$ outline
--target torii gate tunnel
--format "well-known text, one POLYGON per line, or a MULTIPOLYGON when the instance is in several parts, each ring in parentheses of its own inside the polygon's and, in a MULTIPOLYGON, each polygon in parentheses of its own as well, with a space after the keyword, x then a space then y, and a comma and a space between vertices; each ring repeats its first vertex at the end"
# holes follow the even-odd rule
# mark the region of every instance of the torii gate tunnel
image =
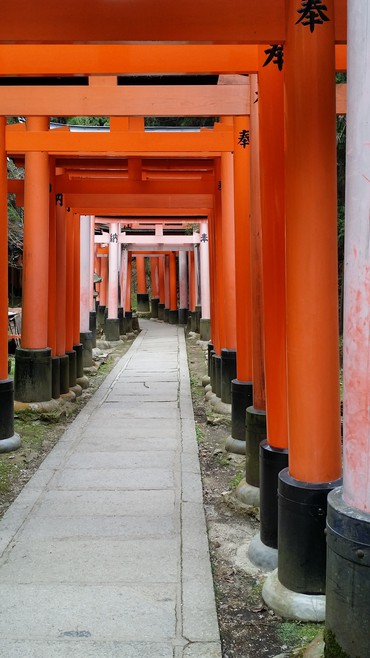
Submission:
POLYGON ((324 619, 326 594, 326 657, 369 658, 370 547, 369 282, 370 79, 369 4, 366 0, 209 0, 180 3, 165 0, 125 3, 97 0, 65 0, 60 7, 44 0, 4 2, 0 25, 0 223, 2 234, 0 266, 0 452, 20 446, 14 431, 13 402, 43 402, 67 393, 83 376, 83 367, 90 364, 97 320, 112 341, 131 326, 131 272, 136 264, 139 310, 147 312, 150 303, 144 264, 150 264, 152 313, 163 321, 190 323, 208 343, 210 384, 223 410, 231 408, 232 428, 227 449, 246 453, 245 497, 261 505, 261 530, 253 560, 265 555, 278 565, 263 587, 266 603, 280 614, 295 617, 300 595, 306 596, 315 620, 324 619), (7 193, 24 209, 22 336, 16 354, 15 391, 7 369, 7 193), (343 452, 341 442, 338 349, 336 115, 347 113, 346 253, 344 327, 344 417, 343 452), (146 127, 145 117, 213 117, 208 126, 193 128, 146 127), (109 128, 62 126, 50 117, 109 116, 109 128), (7 180, 7 157, 25 169, 24 180, 7 180), (336 84, 336 74, 348 69, 348 83, 336 84), (292 608, 280 606, 289 593, 292 608), (7 116, 24 118, 7 126, 7 116), (97 280, 98 305, 94 296, 94 272, 97 280))

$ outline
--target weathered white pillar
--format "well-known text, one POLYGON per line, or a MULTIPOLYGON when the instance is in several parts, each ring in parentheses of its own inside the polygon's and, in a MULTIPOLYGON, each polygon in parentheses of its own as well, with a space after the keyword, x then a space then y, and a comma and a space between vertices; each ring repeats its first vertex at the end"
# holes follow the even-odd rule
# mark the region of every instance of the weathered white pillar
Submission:
POLYGON ((208 227, 208 222, 200 222, 200 244, 199 248, 200 252, 200 272, 201 294, 201 315, 202 319, 210 320, 210 285, 209 262, 209 250, 208 227))
POLYGON ((343 372, 344 396, 343 459, 344 464, 343 487, 330 492, 328 499, 327 534, 328 555, 327 559, 326 650, 330 656, 345 655, 349 658, 365 658, 369 655, 370 637, 370 588, 369 565, 370 525, 370 293, 370 235, 369 228, 370 206, 370 3, 366 0, 348 0, 347 89, 347 132, 344 300, 343 372))
POLYGON ((89 294, 89 299, 90 311, 96 312, 95 311, 94 288, 94 277, 95 255, 95 243, 94 239, 95 235, 95 216, 89 215, 90 223, 90 241, 89 264, 90 279, 89 294))

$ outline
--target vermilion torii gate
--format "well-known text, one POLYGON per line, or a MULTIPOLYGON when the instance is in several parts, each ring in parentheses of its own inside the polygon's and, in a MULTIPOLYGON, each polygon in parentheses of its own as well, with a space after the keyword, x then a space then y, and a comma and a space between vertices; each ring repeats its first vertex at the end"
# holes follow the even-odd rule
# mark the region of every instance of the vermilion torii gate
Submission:
MULTIPOLYGON (((76 2, 65 1, 62 8, 51 7, 43 0, 30 4, 22 0, 16 10, 7 2, 0 27, 0 74, 4 76, 97 75, 96 84, 72 89, 6 87, 0 101, 0 114, 27 115, 26 128, 6 129, 1 121, 1 222, 6 227, 6 155, 26 154, 25 241, 30 248, 27 258, 48 272, 49 191, 49 160, 53 158, 145 155, 213 158, 222 189, 214 191, 213 230, 210 240, 212 342, 217 354, 246 345, 242 381, 253 382, 253 407, 262 412, 264 404, 263 372, 266 378, 267 436, 272 455, 289 445, 289 467, 279 477, 279 576, 268 580, 265 596, 271 606, 280 609, 276 596, 296 592, 319 604, 324 591, 325 557, 324 525, 327 495, 341 476, 337 339, 335 143, 335 47, 346 43, 346 1, 270 0, 176 4, 165 0, 128 4, 99 2, 76 2), (216 129, 191 135, 149 134, 140 130, 126 131, 120 115, 184 115, 176 106, 176 97, 184 102, 196 92, 168 88, 154 93, 156 105, 147 110, 145 89, 130 90, 105 79, 129 73, 257 74, 261 71, 259 94, 251 104, 250 148, 245 140, 248 129, 236 124, 244 142, 235 144, 235 131, 225 121, 216 129), (225 314, 235 281, 232 270, 242 260, 229 229, 229 218, 247 210, 247 200, 231 194, 230 154, 239 148, 251 155, 243 164, 243 175, 251 167, 251 294, 252 304, 244 338, 238 322, 247 322, 241 312, 231 319, 225 314), (106 114, 113 117, 110 132, 99 136, 49 129, 45 115, 106 114), (266 104, 270 96, 283 103, 279 79, 263 79, 260 44, 271 68, 283 64, 284 105, 275 105, 278 116, 269 114, 266 104), (267 135, 275 139, 270 123, 276 119, 279 126, 273 150, 284 176, 271 177, 277 166, 266 150, 267 135), (286 277, 285 311, 275 300, 273 289, 283 291, 286 277), (253 256, 262 229, 262 269, 253 256), (275 308, 279 342, 272 341, 275 308), (265 323, 257 309, 260 296, 264 302, 265 323), (258 321, 263 330, 263 344, 258 339, 258 321), (277 362, 286 363, 286 380, 277 362), (282 153, 283 122, 286 139, 282 153), (281 242, 285 227, 286 243, 281 242)), ((368 396, 369 381, 360 364, 367 361, 369 314, 366 294, 368 258, 360 229, 368 220, 368 151, 363 155, 370 99, 363 91, 370 67, 365 27, 370 17, 366 0, 348 0, 350 72, 351 173, 348 184, 348 220, 352 228, 348 256, 345 386, 345 446, 346 464, 344 490, 331 494, 328 598, 330 599, 326 655, 335 658, 341 650, 351 657, 366 658, 370 642, 368 626, 369 606, 367 564, 369 540, 369 447, 363 437, 369 435, 368 396), (345 571, 352 575, 344 583, 339 575, 345 571)), ((197 88, 204 107, 196 106, 197 116, 247 116, 245 85, 229 85, 226 92, 197 88)), ((25 319, 37 310, 45 320, 24 336, 26 349, 46 349, 47 293, 37 285, 25 301, 25 319)), ((100 208, 92 194, 89 206, 70 204, 80 214, 121 213, 123 199, 105 199, 100 208)), ((5 357, 2 352, 0 377, 6 382, 5 357)), ((235 224, 235 235, 243 235, 240 225, 235 224)), ((32 285, 36 275, 29 274, 32 285)))

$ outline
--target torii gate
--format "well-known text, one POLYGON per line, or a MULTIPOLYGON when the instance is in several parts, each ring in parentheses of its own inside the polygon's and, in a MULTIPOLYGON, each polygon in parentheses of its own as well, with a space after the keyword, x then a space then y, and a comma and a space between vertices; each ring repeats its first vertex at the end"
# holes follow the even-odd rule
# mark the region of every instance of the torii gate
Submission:
MULTIPOLYGON (((337 382, 335 276, 335 138, 333 127, 334 105, 334 41, 344 44, 346 37, 346 2, 329 0, 319 10, 311 3, 302 1, 234 0, 231 5, 220 0, 183 6, 164 0, 154 5, 148 0, 129 5, 114 3, 108 12, 100 11, 100 0, 91 0, 88 14, 78 13, 74 22, 69 20, 77 3, 66 0, 62 8, 51 7, 43 0, 31 4, 23 0, 17 7, 17 22, 9 2, 3 11, 0 38, 4 48, 33 48, 35 59, 19 67, 14 73, 37 66, 55 71, 59 64, 39 63, 45 55, 45 41, 52 42, 49 48, 58 48, 72 74, 76 73, 71 54, 76 55, 74 42, 105 41, 99 48, 112 48, 111 41, 172 41, 217 43, 219 59, 227 56, 221 45, 234 44, 233 56, 237 55, 238 42, 249 46, 258 43, 284 45, 285 57, 286 124, 287 148, 286 154, 287 304, 287 346, 289 439, 290 455, 289 472, 284 475, 281 492, 300 498, 302 491, 311 483, 311 493, 319 491, 323 497, 340 475, 340 453, 337 382), (311 80, 315 80, 316 94, 312 94, 311 80), (10 39, 15 45, 4 45, 10 39), (38 45, 27 46, 29 40, 38 45), (325 148, 321 142, 324 134, 325 148)), ((345 509, 333 510, 333 518, 346 518, 345 532, 354 516, 367 537, 369 525, 369 446, 363 450, 361 434, 369 432, 369 417, 361 416, 361 429, 347 379, 349 406, 346 410, 345 441, 347 459, 344 492, 345 509), (360 468, 356 454, 360 455, 366 466, 360 468)), ((348 597, 352 605, 341 608, 336 627, 331 616, 330 629, 336 632, 336 647, 327 649, 335 657, 341 649, 350 656, 364 658, 369 645, 367 630, 368 606, 359 596, 358 582, 363 582, 361 575, 355 585, 346 583, 345 596, 333 598, 337 610, 348 597)), ((369 109, 368 95, 362 93, 370 63, 361 56, 361 43, 367 45, 365 30, 370 18, 367 3, 357 0, 348 0, 353 74, 352 98, 360 97, 358 117, 351 104, 353 121, 365 127, 364 112, 369 109)), ((45 127, 23 135, 14 133, 13 147, 29 154, 29 158, 41 165, 45 158, 31 149, 70 153, 76 144, 84 150, 88 139, 46 135, 45 125, 33 121, 34 128, 45 127)), ((134 139, 127 141, 117 134, 117 141, 111 137, 94 141, 99 153, 107 152, 115 142, 122 151, 159 145, 160 140, 134 139)), ((305 590, 307 583, 297 584, 301 574, 292 567, 293 585, 282 562, 279 566, 279 577, 286 585, 305 590)), ((5 122, 1 120, 1 198, 5 197, 5 122)), ((350 354, 363 354, 369 343, 357 340, 349 328, 347 346, 350 354)), ((354 388, 358 396, 366 395, 369 380, 361 375, 354 388)), ((351 571, 362 574, 361 555, 356 562, 349 551, 351 571)), ((360 317, 361 309, 348 305, 351 326, 360 317)), ((349 292, 349 300, 363 289, 357 282, 349 292)), ((361 148, 354 139, 354 157, 361 158, 361 148)), ((172 59, 167 49, 167 61, 179 62, 180 50, 172 59)), ((291 531, 287 522, 281 536, 288 538, 291 531)), ((4 224, 6 208, 3 202, 1 217, 4 224)), ((163 60, 158 72, 168 71, 163 60)), ((355 212, 352 201, 348 210, 354 218, 355 212)), ((350 248, 361 247, 355 239, 350 248)), ((267 171, 261 156, 262 174, 267 171)), ((172 152, 168 139, 165 152, 172 152)), ((128 55, 132 44, 124 44, 128 55)), ((361 187, 361 197, 366 198, 366 191, 361 187)), ((206 151, 212 146, 204 139, 206 151)), ((262 198, 262 214, 267 211, 262 198)), ((179 139, 180 152, 185 140, 179 139)), ((233 149, 219 148, 226 154, 233 149)), ((2 357, 2 375, 6 376, 2 357)), ((182 70, 189 65, 182 60, 182 70)))

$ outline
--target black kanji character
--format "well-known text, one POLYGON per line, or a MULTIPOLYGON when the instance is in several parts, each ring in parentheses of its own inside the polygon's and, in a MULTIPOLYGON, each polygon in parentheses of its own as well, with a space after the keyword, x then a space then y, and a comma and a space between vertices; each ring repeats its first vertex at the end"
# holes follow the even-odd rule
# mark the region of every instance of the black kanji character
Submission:
POLYGON ((283 67, 284 59, 284 54, 283 45, 271 45, 270 48, 264 51, 267 57, 263 65, 265 68, 271 61, 278 66, 279 71, 281 71, 283 67))
POLYGON ((118 243, 118 237, 117 233, 111 233, 110 236, 110 242, 113 243, 118 243))
POLYGON ((243 130, 239 132, 238 145, 241 145, 244 149, 250 142, 250 134, 249 130, 243 129, 243 130))
POLYGON ((201 235, 200 242, 204 242, 204 243, 208 241, 208 237, 206 233, 204 233, 201 235))
POLYGON ((296 24, 300 23, 304 26, 309 26, 311 34, 314 31, 315 25, 322 24, 331 20, 326 13, 328 10, 326 5, 320 0, 302 0, 302 8, 296 11, 301 14, 300 18, 296 22, 296 24))

